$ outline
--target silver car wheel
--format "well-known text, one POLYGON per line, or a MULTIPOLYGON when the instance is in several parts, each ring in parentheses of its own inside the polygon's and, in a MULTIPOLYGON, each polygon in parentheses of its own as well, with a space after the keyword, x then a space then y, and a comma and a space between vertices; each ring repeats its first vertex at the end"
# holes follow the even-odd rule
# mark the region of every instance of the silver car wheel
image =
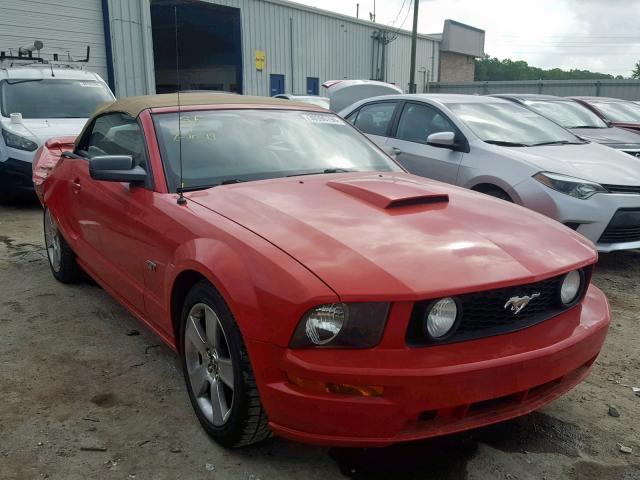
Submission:
POLYGON ((190 309, 186 322, 184 337, 184 348, 187 371, 191 388, 201 413, 214 425, 219 427, 225 424, 230 416, 234 398, 234 383, 233 364, 230 354, 229 345, 218 315, 207 305, 203 303, 197 303, 190 309))
POLYGON ((57 225, 49 209, 47 209, 45 215, 45 226, 44 230, 45 238, 45 243, 49 260, 52 268, 55 272, 59 272, 61 267, 61 242, 58 230, 57 225))

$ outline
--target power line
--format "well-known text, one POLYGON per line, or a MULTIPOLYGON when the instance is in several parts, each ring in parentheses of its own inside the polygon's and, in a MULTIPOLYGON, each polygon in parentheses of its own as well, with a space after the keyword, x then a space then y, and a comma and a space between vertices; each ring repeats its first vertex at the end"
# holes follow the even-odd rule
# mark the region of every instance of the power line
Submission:
POLYGON ((404 8, 406 1, 407 0, 403 0, 402 4, 394 20, 391 24, 390 26, 393 27, 398 19, 404 8))

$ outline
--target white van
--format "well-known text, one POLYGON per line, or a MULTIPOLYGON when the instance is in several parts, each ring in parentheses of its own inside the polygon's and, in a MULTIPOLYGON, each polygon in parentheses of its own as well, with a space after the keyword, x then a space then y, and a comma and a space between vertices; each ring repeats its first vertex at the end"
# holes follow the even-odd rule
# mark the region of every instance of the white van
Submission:
POLYGON ((33 192, 32 175, 32 160, 36 151, 48 138, 69 135, 75 136, 79 134, 89 116, 101 103, 114 101, 115 97, 107 85, 99 75, 69 65, 37 62, 29 57, 19 61, 14 57, 0 57, 0 201, 7 200, 33 192))

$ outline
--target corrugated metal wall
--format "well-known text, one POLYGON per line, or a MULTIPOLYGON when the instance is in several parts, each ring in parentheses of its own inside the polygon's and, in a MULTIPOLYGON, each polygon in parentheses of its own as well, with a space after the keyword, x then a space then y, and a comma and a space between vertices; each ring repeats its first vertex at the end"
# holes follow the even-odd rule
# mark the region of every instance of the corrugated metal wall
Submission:
POLYGON ((85 68, 98 74, 107 81, 107 71, 101 0, 0 0, 0 49, 8 54, 11 49, 16 56, 18 47, 32 44, 34 40, 41 40, 45 45, 41 53, 49 58, 51 53, 59 53, 61 58, 70 53, 73 58, 85 58, 87 45, 91 46, 90 61, 85 68))
MULTIPOLYGON (((339 15, 328 15, 280 0, 203 0, 208 2, 241 9, 243 64, 243 94, 269 95, 269 74, 284 74, 287 93, 306 94, 306 77, 318 77, 321 82, 336 79, 368 79, 371 75, 372 51, 372 34, 378 26, 339 15), (266 66, 262 72, 255 69, 255 50, 266 51, 266 66), (293 83, 291 61, 293 57, 293 83)), ((151 0, 109 0, 111 34, 116 82, 116 92, 118 96, 153 93, 155 88, 149 7, 151 0)), ((410 36, 400 33, 396 40, 387 46, 386 79, 406 89, 409 81, 410 36)), ((417 49, 417 68, 424 67, 430 74, 430 79, 437 78, 438 41, 420 36, 417 49)), ((418 82, 422 82, 423 74, 417 73, 418 82)))
POLYGON ((108 0, 110 38, 114 65, 115 94, 119 97, 155 93, 155 81, 153 65, 153 55, 151 35, 150 0, 108 0))
POLYGON ((458 83, 448 83, 444 82, 432 84, 430 89, 432 93, 484 94, 503 93, 534 93, 561 96, 601 96, 618 98, 635 101, 640 100, 640 80, 543 80, 541 81, 502 81, 458 83))

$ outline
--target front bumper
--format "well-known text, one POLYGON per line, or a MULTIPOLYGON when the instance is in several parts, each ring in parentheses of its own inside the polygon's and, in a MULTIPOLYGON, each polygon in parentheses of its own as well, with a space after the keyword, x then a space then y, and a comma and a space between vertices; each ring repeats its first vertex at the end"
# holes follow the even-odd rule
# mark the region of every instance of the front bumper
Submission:
POLYGON ((34 190, 32 178, 32 163, 25 161, 12 158, 8 159, 0 163, 0 193, 8 195, 33 194, 34 190))
POLYGON ((608 252, 640 248, 640 241, 626 241, 622 238, 616 241, 609 241, 605 235, 604 242, 601 238, 611 221, 619 210, 634 209, 640 209, 640 195, 633 194, 599 193, 585 200, 572 197, 549 188, 532 178, 530 178, 514 187, 520 197, 522 205, 552 218, 564 224, 577 224, 576 231, 592 241, 600 252, 608 252))
MULTIPOLYGON (((384 348, 385 340, 378 348, 363 350, 343 350, 317 349, 293 350, 257 341, 247 341, 263 402, 268 414, 272 430, 279 435, 302 442, 339 446, 384 446, 392 443, 427 438, 474 428, 527 414, 559 397, 586 377, 603 344, 610 318, 608 303, 602 293, 592 285, 581 305, 543 323, 515 333, 441 346, 416 348, 384 348), (312 380, 345 384, 384 386, 384 393, 378 398, 314 392, 296 386, 286 381, 286 374, 312 380)), ((398 337, 406 324, 391 319, 385 336, 398 337)))

